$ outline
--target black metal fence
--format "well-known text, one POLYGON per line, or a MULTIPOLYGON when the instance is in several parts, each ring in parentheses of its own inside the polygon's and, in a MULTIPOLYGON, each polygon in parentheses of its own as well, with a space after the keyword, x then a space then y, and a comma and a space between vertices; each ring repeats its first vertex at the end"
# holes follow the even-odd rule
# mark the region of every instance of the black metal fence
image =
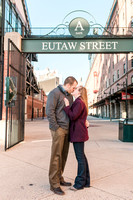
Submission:
MULTIPOLYGON (((9 42, 8 49, 8 75, 7 75, 10 79, 12 83, 16 90, 16 94, 12 100, 7 106, 6 111, 6 139, 5 150, 9 148, 23 140, 24 140, 24 126, 25 106, 25 59, 23 55, 22 54, 13 43, 10 39, 9 42)), ((10 84, 9 86, 9 92, 10 90, 10 84)))

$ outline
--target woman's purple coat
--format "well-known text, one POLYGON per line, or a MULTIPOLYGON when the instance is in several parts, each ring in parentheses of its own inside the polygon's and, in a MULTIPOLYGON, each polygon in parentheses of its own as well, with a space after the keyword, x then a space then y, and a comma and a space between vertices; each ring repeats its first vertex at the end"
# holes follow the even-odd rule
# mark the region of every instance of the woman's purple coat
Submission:
POLYGON ((88 132, 87 128, 85 123, 87 118, 87 112, 86 107, 84 103, 79 96, 74 102, 70 108, 70 106, 66 106, 64 109, 64 110, 69 117, 70 119, 70 142, 84 142, 88 140, 89 139, 88 132))

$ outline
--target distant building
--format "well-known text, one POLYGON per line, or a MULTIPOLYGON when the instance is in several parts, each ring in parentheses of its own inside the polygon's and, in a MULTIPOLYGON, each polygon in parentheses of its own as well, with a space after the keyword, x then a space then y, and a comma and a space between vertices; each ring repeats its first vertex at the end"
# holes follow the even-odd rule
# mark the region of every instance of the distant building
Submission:
MULTIPOLYGON (((113 118, 126 118, 127 112, 129 118, 133 118, 133 53, 128 54, 97 54, 93 60, 89 74, 85 85, 87 89, 88 93, 88 97, 89 111, 90 114, 102 117, 113 118), (125 94, 127 87, 127 101, 125 94), (125 83, 127 79, 127 84, 125 83), (128 113, 127 111, 128 106, 128 113)), ((129 35, 133 34, 133 1, 118 0, 114 0, 108 19, 106 25, 108 32, 104 32, 103 35, 108 35, 109 32, 115 35, 129 35)))
POLYGON ((36 73, 36 74, 39 85, 40 88, 44 90, 47 95, 51 90, 55 88, 60 84, 62 84, 62 79, 61 74, 60 76, 56 70, 51 70, 48 68, 44 69, 46 70, 40 71, 42 70, 34 72, 36 73))

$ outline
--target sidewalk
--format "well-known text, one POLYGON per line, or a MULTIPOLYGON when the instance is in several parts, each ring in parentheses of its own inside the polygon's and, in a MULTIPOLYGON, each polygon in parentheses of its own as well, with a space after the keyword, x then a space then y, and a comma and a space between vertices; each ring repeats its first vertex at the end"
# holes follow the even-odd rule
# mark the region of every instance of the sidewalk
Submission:
MULTIPOLYGON (((25 128, 25 141, 19 144, 5 152, 0 152, 0 200, 76 200, 133 200, 133 143, 124 143, 118 140, 118 123, 107 120, 102 120, 98 118, 89 117, 90 124, 89 133, 90 139, 85 144, 85 150, 90 168, 91 180, 91 188, 80 190, 76 192, 69 190, 69 187, 62 187, 66 194, 63 196, 56 195, 49 190, 48 174, 51 146, 51 136, 48 127, 48 123, 47 119, 41 120, 27 121, 25 128)), ((68 158, 64 174, 65 180, 73 183, 77 170, 77 164, 74 153, 72 144, 71 143, 68 158)))

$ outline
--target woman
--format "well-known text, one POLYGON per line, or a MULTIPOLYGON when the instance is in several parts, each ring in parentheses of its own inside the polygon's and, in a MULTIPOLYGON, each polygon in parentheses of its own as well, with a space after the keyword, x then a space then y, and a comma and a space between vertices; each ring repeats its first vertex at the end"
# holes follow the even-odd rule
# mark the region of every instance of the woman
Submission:
POLYGON ((88 140, 89 139, 88 135, 88 131, 86 126, 86 122, 88 111, 88 105, 87 96, 87 92, 85 87, 80 86, 75 89, 75 90, 72 94, 75 98, 75 100, 71 107, 70 108, 69 103, 67 99, 66 98, 64 99, 66 107, 65 106, 64 110, 69 117, 70 119, 70 142, 74 143, 73 144, 76 157, 78 164, 78 168, 77 177, 75 178, 75 182, 73 186, 70 189, 75 191, 81 189, 82 189, 85 187, 90 187, 90 177, 89 168, 88 164, 87 159, 84 152, 84 142, 88 140))

